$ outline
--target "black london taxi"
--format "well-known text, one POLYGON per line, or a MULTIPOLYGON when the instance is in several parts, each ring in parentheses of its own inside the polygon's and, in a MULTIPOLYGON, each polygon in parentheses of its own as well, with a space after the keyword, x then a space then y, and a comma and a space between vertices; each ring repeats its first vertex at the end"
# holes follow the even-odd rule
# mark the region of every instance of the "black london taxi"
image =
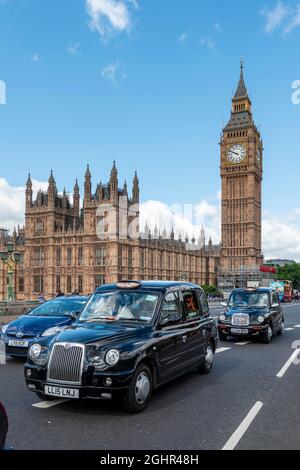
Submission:
POLYGON ((41 339, 30 347, 25 368, 25 377, 28 388, 37 394, 40 399, 62 398, 77 399, 110 399, 116 397, 122 400, 125 410, 132 412, 144 411, 150 401, 152 390, 196 367, 203 373, 209 373, 212 367, 218 340, 217 326, 210 315, 207 301, 203 291, 198 285, 187 283, 151 281, 140 282, 132 281, 123 281, 116 284, 104 285, 96 289, 77 321, 54 337, 41 339))
POLYGON ((229 298, 228 304, 224 304, 226 307, 225 311, 219 315, 217 326, 220 340, 225 341, 228 336, 241 336, 258 337, 264 343, 269 344, 274 334, 282 335, 284 331, 284 317, 277 291, 271 288, 257 288, 247 289, 239 288, 233 290, 229 298))

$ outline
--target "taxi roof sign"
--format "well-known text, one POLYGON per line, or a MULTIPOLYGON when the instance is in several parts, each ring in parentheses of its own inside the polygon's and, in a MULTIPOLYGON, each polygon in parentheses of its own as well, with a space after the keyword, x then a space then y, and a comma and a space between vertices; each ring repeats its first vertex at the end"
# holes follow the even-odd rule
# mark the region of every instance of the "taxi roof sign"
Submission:
POLYGON ((135 281, 123 280, 125 281, 120 281, 117 283, 117 287, 123 289, 136 289, 140 287, 141 287, 141 283, 139 281, 135 281))

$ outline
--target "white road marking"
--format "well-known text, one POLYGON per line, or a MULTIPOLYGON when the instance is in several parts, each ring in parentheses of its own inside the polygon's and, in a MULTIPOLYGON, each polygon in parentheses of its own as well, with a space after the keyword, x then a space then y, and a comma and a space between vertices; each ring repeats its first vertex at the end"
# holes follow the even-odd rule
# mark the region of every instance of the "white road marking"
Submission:
POLYGON ((217 353, 215 354, 221 353, 223 352, 232 349, 229 347, 220 347, 222 348, 218 348, 215 353, 217 353))
POLYGON ((300 328, 300 325, 295 325, 294 328, 300 328))
POLYGON ((299 353, 299 349, 296 349, 292 354, 291 356, 286 363, 279 372, 275 377, 282 378, 297 357, 299 353))
POLYGON ((285 328, 284 331, 290 331, 294 330, 294 328, 285 328))
POLYGON ((235 345, 242 346, 244 346, 251 343, 250 341, 246 342, 241 342, 235 343, 235 345))
POLYGON ((246 417, 237 429, 232 435, 225 445, 222 450, 234 450, 237 445, 250 426, 253 421, 261 409, 263 405, 263 403, 259 401, 252 407, 252 408, 246 417))
POLYGON ((43 409, 48 408, 59 405, 69 400, 63 399, 57 399, 59 400, 49 401, 44 401, 31 405, 34 407, 43 409))

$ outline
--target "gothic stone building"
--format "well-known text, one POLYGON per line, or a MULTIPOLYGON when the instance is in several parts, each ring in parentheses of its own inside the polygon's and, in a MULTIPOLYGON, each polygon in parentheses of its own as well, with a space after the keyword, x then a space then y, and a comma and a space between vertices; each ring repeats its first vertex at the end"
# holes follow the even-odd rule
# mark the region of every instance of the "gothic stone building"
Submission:
MULTIPOLYGON (((173 231, 168 235, 164 231, 161 236, 156 229, 152 234, 147 226, 143 233, 139 234, 139 222, 135 228, 137 237, 124 236, 119 218, 124 209, 120 207, 120 200, 126 203, 126 225, 139 218, 140 191, 138 177, 135 173, 130 196, 126 183, 120 189, 117 170, 114 162, 108 185, 99 183, 93 193, 92 188, 92 179, 89 166, 85 175, 83 204, 81 208, 78 181, 74 187, 72 205, 65 191, 60 196, 51 171, 47 192, 40 191, 34 200, 30 175, 26 185, 25 227, 14 232, 13 237, 17 250, 21 252, 22 260, 15 275, 15 287, 18 299, 35 299, 41 291, 51 298, 59 291, 66 293, 77 291, 86 294, 91 293, 98 285, 123 279, 166 280, 187 280, 200 284, 216 285, 218 276, 239 270, 243 267, 256 267, 262 262, 261 245, 261 193, 263 144, 252 117, 251 102, 247 92, 242 67, 237 90, 232 100, 232 110, 230 119, 223 131, 221 142, 222 214, 222 244, 216 246, 210 241, 206 246, 204 230, 200 235, 199 240, 175 239, 173 231), (105 223, 110 212, 115 215, 115 237, 99 237, 97 227, 102 223, 103 231, 107 230, 105 223), (188 242, 193 249, 187 249, 188 242)), ((0 297, 5 298, 7 283, 4 265, 0 282, 0 297)), ((4 246, 8 234, 3 230, 0 245, 4 246)))

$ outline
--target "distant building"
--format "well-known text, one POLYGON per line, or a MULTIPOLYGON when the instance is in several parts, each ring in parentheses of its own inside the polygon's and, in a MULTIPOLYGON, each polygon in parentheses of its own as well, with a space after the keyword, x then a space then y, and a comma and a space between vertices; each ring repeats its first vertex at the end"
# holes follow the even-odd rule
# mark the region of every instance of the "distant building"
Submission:
POLYGON ((267 265, 275 266, 279 266, 281 267, 287 265, 291 265, 296 263, 296 261, 287 259, 268 259, 270 260, 266 260, 265 263, 267 265))

